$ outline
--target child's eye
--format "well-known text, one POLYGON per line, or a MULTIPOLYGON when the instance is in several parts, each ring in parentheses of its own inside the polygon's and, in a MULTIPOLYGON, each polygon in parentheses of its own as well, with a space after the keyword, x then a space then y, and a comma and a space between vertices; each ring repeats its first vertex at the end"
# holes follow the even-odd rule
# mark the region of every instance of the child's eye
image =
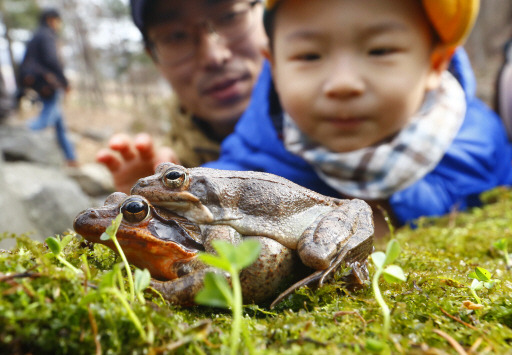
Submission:
POLYGON ((320 59, 320 55, 319 54, 311 53, 303 53, 305 54, 296 55, 295 58, 296 60, 307 61, 314 61, 320 59))
POLYGON ((374 56, 381 56, 393 54, 399 51, 398 50, 397 48, 387 47, 384 47, 380 48, 376 48, 369 50, 369 55, 374 56))

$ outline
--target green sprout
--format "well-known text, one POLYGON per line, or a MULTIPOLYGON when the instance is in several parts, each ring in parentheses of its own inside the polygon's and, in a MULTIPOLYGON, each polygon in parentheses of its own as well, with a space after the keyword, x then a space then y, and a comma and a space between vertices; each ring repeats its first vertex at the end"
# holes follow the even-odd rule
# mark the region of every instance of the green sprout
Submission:
POLYGON ((147 335, 144 330, 141 322, 135 313, 130 306, 126 299, 126 295, 120 291, 125 289, 116 287, 116 283, 122 284, 122 277, 121 273, 120 264, 115 264, 112 270, 107 273, 102 277, 101 282, 99 286, 99 291, 103 293, 108 293, 116 297, 120 302, 123 307, 126 311, 130 319, 139 333, 141 337, 144 341, 147 341, 147 335))
MULTIPOLYGON (((146 303, 142 292, 149 286, 151 276, 147 269, 142 270, 136 269, 133 276, 125 255, 117 239, 116 235, 122 220, 122 215, 120 212, 112 222, 112 223, 100 237, 101 240, 112 240, 123 262, 114 265, 112 270, 103 275, 99 288, 99 293, 107 293, 112 295, 118 299, 143 340, 146 341, 151 338, 144 329, 141 322, 128 303, 134 303, 135 295, 141 304, 146 303), (124 265, 127 275, 130 292, 130 302, 128 302, 126 295, 121 268, 124 265)), ((87 303, 89 300, 95 298, 93 293, 88 297, 84 297, 83 302, 87 303)), ((89 273, 88 266, 84 257, 84 263, 87 273, 89 273)))
POLYGON ((484 287, 488 289, 492 288, 501 280, 495 279, 491 279, 491 273, 485 269, 480 267, 476 267, 474 271, 473 271, 467 276, 473 280, 469 288, 471 293, 477 302, 478 304, 482 304, 480 299, 476 293, 476 292, 484 287))
MULTIPOLYGON (((254 240, 246 240, 236 246, 224 241, 219 240, 212 243, 217 255, 205 253, 200 253, 199 258, 206 264, 228 272, 231 280, 232 290, 226 278, 221 275, 211 272, 206 274, 204 281, 204 287, 198 293, 195 298, 196 303, 215 307, 230 308, 233 315, 233 319, 231 333, 231 354, 238 354, 240 332, 242 325, 242 309, 243 305, 241 285, 239 275, 240 271, 244 268, 252 264, 258 258, 261 247, 258 241, 254 240)), ((249 341, 248 336, 245 340, 249 341)))
POLYGON ((80 270, 75 267, 70 263, 62 257, 61 253, 65 246, 71 241, 72 237, 71 235, 68 235, 61 240, 54 237, 48 237, 45 241, 49 248, 53 256, 58 260, 64 265, 76 273, 80 273, 80 270))
POLYGON ((134 290, 137 297, 140 303, 144 305, 145 301, 143 294, 143 291, 150 285, 151 277, 149 270, 145 269, 144 270, 136 269, 134 275, 134 290))
MULTIPOLYGON (((133 278, 129 264, 123 251, 117 240, 116 235, 120 225, 123 217, 122 213, 119 213, 116 217, 112 222, 112 223, 101 236, 100 239, 103 241, 112 240, 117 250, 123 261, 127 275, 129 287, 130 297, 130 302, 133 302, 135 297, 133 278)), ((123 290, 125 288, 120 288, 123 290)))
POLYGON ((501 238, 503 239, 500 239, 494 243, 493 244, 496 249, 502 252, 505 260, 506 266, 508 269, 512 266, 508 251, 508 240, 505 238, 501 238))
POLYGON ((398 242, 394 239, 391 239, 387 245, 387 249, 385 254, 382 252, 375 252, 371 254, 371 258, 376 268, 376 271, 372 280, 372 286, 376 301, 381 308, 384 319, 384 324, 383 333, 385 338, 387 338, 390 330, 390 310, 384 300, 379 287, 379 279, 382 274, 385 281, 389 283, 404 282, 406 278, 401 267, 390 264, 397 258, 400 253, 400 247, 398 242))

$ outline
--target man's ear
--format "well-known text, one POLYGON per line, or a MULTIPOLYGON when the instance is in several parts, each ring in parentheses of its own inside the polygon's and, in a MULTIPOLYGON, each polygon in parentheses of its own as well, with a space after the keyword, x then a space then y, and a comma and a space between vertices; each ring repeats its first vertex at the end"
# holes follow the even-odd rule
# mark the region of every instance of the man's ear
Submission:
POLYGON ((269 44, 267 43, 263 48, 262 46, 261 52, 264 57, 269 63, 272 76, 274 76, 274 58, 271 51, 269 44))
POLYGON ((451 59, 455 51, 455 48, 448 48, 442 45, 438 45, 432 52, 430 59, 430 70, 429 77, 427 81, 427 90, 433 90, 437 89, 440 85, 442 73, 447 70, 451 59))
POLYGON ((269 61, 272 66, 273 66, 273 56, 272 56, 270 48, 268 42, 266 45, 262 46, 261 51, 261 52, 265 59, 269 61))

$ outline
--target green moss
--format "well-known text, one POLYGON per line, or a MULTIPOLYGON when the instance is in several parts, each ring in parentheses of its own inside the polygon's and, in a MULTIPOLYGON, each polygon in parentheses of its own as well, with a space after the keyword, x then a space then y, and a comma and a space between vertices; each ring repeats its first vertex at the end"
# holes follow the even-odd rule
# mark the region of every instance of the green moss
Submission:
MULTIPOLYGON (((22 236, 17 238, 17 247, 9 252, 0 252, 0 353, 92 354, 100 350, 103 354, 190 353, 227 353, 232 320, 230 312, 206 307, 183 308, 165 303, 159 296, 147 290, 145 304, 134 302, 132 307, 148 335, 148 341, 144 343, 125 310, 113 296, 95 289, 105 274, 119 261, 109 249, 99 245, 87 246, 77 237, 63 249, 62 256, 76 267, 82 268, 81 256, 86 254, 92 277, 86 284, 83 274, 77 275, 53 258, 45 245, 22 236)), ((483 195, 486 204, 467 213, 456 213, 440 218, 420 219, 417 229, 404 228, 395 233, 403 252, 394 263, 402 267, 408 278, 403 284, 379 283, 384 297, 391 310, 391 336, 383 352, 411 353, 437 349, 449 353, 456 352, 439 331, 447 334, 467 350, 475 345, 478 353, 512 353, 512 271, 507 269, 502 253, 492 246, 495 241, 506 237, 512 243, 512 191, 497 188, 483 195), (477 266, 488 269, 499 282, 495 288, 476 291, 484 307, 472 311, 464 306, 464 301, 476 302, 468 288, 472 281, 467 276, 477 266)), ((320 354, 367 353, 366 344, 368 340, 381 340, 382 315, 369 287, 352 293, 339 280, 316 290, 303 288, 272 310, 264 306, 246 306, 244 312, 256 353, 283 354, 316 353, 320 354)), ((387 240, 377 242, 378 249, 383 250, 387 240)))

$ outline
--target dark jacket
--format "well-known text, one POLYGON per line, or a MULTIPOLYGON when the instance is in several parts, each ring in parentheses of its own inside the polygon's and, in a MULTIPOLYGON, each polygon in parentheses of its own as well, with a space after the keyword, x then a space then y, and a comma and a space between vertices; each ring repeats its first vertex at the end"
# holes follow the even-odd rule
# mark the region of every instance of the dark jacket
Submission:
POLYGON ((45 85, 47 90, 61 88, 68 88, 68 81, 64 73, 63 66, 58 55, 57 42, 57 33, 45 24, 41 24, 35 32, 31 40, 27 44, 25 56, 20 67, 20 83, 26 87, 33 87, 41 96, 52 96, 50 95, 45 95, 45 85))
MULTIPOLYGON (((400 223, 408 223, 421 216, 436 216, 446 214, 453 208, 463 209, 479 204, 479 193, 500 185, 508 185, 512 183, 512 148, 507 140, 503 125, 499 117, 475 97, 475 80, 467 56, 463 50, 458 50, 451 62, 451 70, 465 91, 467 108, 465 119, 455 139, 436 168, 412 185, 392 195, 389 200, 392 210, 400 223)), ((269 67, 267 63, 254 90, 250 106, 238 123, 233 134, 228 137, 222 145, 220 160, 204 165, 213 168, 232 170, 251 170, 267 172, 282 176, 301 185, 326 195, 339 197, 338 193, 321 180, 310 165, 300 157, 292 154, 285 149, 281 136, 282 113, 272 83, 269 67)))

